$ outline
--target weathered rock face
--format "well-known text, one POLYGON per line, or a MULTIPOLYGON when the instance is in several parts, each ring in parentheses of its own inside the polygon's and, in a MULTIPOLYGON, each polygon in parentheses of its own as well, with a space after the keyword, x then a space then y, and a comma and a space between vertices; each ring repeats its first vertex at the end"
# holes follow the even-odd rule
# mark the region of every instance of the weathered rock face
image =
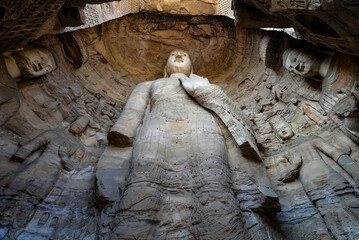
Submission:
POLYGON ((0 51, 6 51, 21 48, 31 41, 36 39, 45 34, 52 34, 61 33, 65 31, 72 31, 81 28, 87 28, 130 13, 135 13, 145 11, 154 11, 173 14, 198 15, 224 15, 233 17, 233 12, 230 7, 231 0, 196 0, 174 1, 161 0, 157 1, 129 0, 119 1, 101 0, 30 0, 25 3, 20 0, 5 0, 0 2, 0 51))
MULTIPOLYGON (((124 17, 96 27, 56 36, 44 36, 35 43, 52 50, 58 56, 58 66, 56 70, 38 78, 27 79, 22 76, 11 82, 4 63, 1 69, 15 95, 15 107, 7 104, 9 99, 1 98, 1 109, 9 110, 0 131, 0 202, 0 238, 7 239, 157 239, 357 239, 359 222, 357 189, 359 149, 355 132, 357 123, 344 123, 356 116, 358 67, 356 57, 333 51, 320 49, 320 55, 333 56, 334 61, 326 65, 331 70, 336 69, 336 75, 301 75, 304 63, 320 62, 317 58, 292 65, 298 72, 290 72, 283 65, 282 56, 286 49, 309 49, 314 52, 313 46, 277 33, 249 30, 234 26, 233 21, 224 17, 177 16, 148 13, 141 13, 124 17), (128 110, 131 101, 130 94, 136 86, 146 86, 149 82, 163 77, 163 70, 169 53, 176 48, 187 50, 194 67, 194 72, 219 85, 222 89, 207 87, 190 97, 177 81, 158 81, 150 94, 150 106, 145 113, 146 117, 133 139, 123 148, 109 144, 106 138, 111 128, 128 110), (254 136, 263 162, 253 160, 240 149, 234 135, 238 119, 254 136), (331 110, 323 109, 320 100, 325 94, 336 101, 331 110), (167 108, 160 108, 157 96, 170 96, 163 93, 165 89, 172 91, 176 101, 167 98, 162 103, 167 108), (219 99, 234 102, 233 108, 222 108, 219 99), (353 107, 341 112, 340 104, 353 103, 353 107), (160 155, 164 152, 173 157, 153 158, 154 151, 160 155), (156 139, 156 126, 164 129, 160 139, 156 139), (193 126, 191 114, 199 120, 193 126), (164 126, 158 116, 166 117, 164 126), (200 105, 213 110, 214 115, 200 105), (202 157, 202 152, 213 157, 202 157), (164 149, 160 143, 168 144, 164 149), (187 173, 198 173, 188 177, 187 173), (15 108, 19 101, 20 109, 15 108)), ((119 125, 128 130, 134 119, 119 125)), ((132 99, 135 107, 142 102, 141 97, 132 99)))
POLYGON ((107 59, 114 69, 122 72, 126 71, 132 74, 127 74, 137 81, 143 81, 157 79, 163 76, 163 70, 167 59, 162 52, 168 53, 175 48, 179 48, 188 51, 192 59, 194 71, 201 76, 205 74, 214 81, 224 81, 228 76, 227 72, 231 72, 230 68, 235 68, 238 63, 238 53, 235 28, 232 20, 224 17, 208 18, 201 16, 183 16, 157 15, 153 13, 146 13, 138 15, 134 15, 130 17, 125 17, 119 24, 105 23, 102 27, 103 34, 102 35, 104 47, 108 56, 107 59), (131 53, 136 51, 136 55, 131 53), (215 56, 212 52, 216 52, 215 56))
POLYGON ((359 21, 359 3, 355 1, 345 0, 344 1, 338 0, 268 0, 233 0, 233 4, 239 25, 244 27, 257 28, 271 27, 273 28, 294 27, 297 31, 300 37, 316 45, 321 47, 325 46, 336 51, 359 56, 359 48, 358 43, 359 31, 356 25, 359 21))
POLYGON ((181 14, 204 15, 212 15, 216 14, 217 10, 218 0, 208 0, 192 1, 194 0, 176 1, 160 0, 150 1, 146 0, 144 1, 140 1, 140 11, 154 11, 170 13, 175 14, 181 14))

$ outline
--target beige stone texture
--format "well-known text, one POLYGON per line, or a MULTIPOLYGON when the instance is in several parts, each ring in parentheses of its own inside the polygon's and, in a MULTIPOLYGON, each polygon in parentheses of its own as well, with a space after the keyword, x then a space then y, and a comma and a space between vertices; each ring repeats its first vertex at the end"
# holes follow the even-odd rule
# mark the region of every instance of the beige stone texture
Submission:
POLYGON ((216 15, 217 11, 218 0, 183 0, 185 1, 177 0, 159 0, 151 1, 146 0, 140 1, 139 10, 142 11, 156 11, 169 13, 174 14, 181 14, 202 15, 216 15))
MULTIPOLYGON (((320 38, 327 47, 312 45, 303 40, 294 39, 282 33, 242 28, 241 23, 248 23, 257 28, 258 21, 271 25, 275 22, 257 16, 256 21, 245 14, 240 16, 247 20, 235 25, 233 20, 222 16, 182 16, 151 12, 129 15, 92 28, 56 35, 47 35, 33 42, 32 46, 44 46, 58 55, 58 68, 47 74, 29 79, 20 76, 16 82, 7 71, 5 63, 1 57, 1 91, 0 114, 0 239, 209 239, 358 239, 358 172, 359 146, 355 137, 358 91, 358 60, 355 46, 348 36, 339 31, 340 38, 320 37, 311 32, 315 44, 320 38), (191 85, 186 89, 182 76, 164 77, 163 72, 169 53, 176 48, 185 49, 191 58, 198 84, 205 88, 198 92, 191 85), (315 57, 307 62, 322 63, 320 56, 330 56, 333 61, 319 69, 321 74, 301 75, 303 64, 291 64, 297 72, 288 70, 283 64, 282 56, 286 49, 297 49, 301 52, 309 51, 315 57), (262 161, 249 157, 239 146, 243 126, 257 147, 262 161), (109 144, 107 137, 112 128, 126 133, 125 149, 109 144), (336 100, 327 109, 322 103, 323 97, 336 100), (80 125, 79 131, 70 132, 71 126, 80 125), (144 113, 130 106, 145 108, 144 113)), ((294 9, 273 12, 271 17, 291 18, 293 13, 308 14, 318 12, 317 1, 311 1, 305 10, 298 0, 294 9)), ((269 1, 244 1, 252 5, 241 10, 269 9, 269 1)), ((4 41, 4 32, 0 33, 2 48, 17 35, 7 27, 0 29, 9 32, 9 39, 4 41)), ((0 21, 1 26, 9 22, 11 16, 18 21, 17 11, 7 12, 0 21)), ((355 7, 348 1, 341 1, 336 9, 349 9, 348 18, 355 7)), ((321 18, 328 13, 328 1, 322 1, 321 18)), ((349 20, 339 10, 331 9, 344 22, 349 20)), ((21 37, 22 46, 28 41, 29 35, 27 31, 21 37)), ((25 8, 35 1, 23 2, 25 8)), ((84 1, 72 1, 81 5, 84 1)), ((347 32, 355 33, 354 28, 347 32)))

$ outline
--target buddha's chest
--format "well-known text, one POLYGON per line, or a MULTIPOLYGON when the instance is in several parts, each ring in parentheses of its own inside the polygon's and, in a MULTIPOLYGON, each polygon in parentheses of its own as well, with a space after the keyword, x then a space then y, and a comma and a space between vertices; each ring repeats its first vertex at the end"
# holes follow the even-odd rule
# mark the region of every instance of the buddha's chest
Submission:
POLYGON ((156 80, 152 85, 151 90, 151 96, 152 100, 166 99, 170 101, 171 98, 190 99, 190 97, 187 93, 183 88, 179 79, 177 78, 164 78, 156 80))

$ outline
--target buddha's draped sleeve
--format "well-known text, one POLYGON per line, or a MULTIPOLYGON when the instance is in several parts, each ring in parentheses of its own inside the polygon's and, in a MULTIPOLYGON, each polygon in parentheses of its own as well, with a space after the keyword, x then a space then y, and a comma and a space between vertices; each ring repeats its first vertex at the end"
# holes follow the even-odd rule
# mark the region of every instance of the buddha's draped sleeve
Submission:
POLYGON ((144 117, 146 109, 150 99, 150 89, 153 82, 144 82, 137 85, 130 95, 122 112, 119 118, 112 128, 108 134, 107 138, 110 144, 120 147, 128 147, 132 145, 136 132, 136 130, 141 123, 144 117))
POLYGON ((201 87, 190 93, 197 101, 200 104, 204 107, 212 111, 219 116, 228 129, 231 134, 242 151, 243 155, 250 158, 254 160, 261 161, 261 157, 255 140, 253 131, 250 127, 249 121, 245 115, 242 111, 223 91, 219 86, 213 84, 209 84, 204 87, 201 87))
POLYGON ((353 160, 350 156, 350 151, 351 153, 350 147, 338 148, 326 141, 319 137, 318 137, 313 140, 309 143, 315 148, 323 153, 328 156, 335 161, 348 173, 352 176, 355 181, 359 182, 359 166, 356 161, 353 160))

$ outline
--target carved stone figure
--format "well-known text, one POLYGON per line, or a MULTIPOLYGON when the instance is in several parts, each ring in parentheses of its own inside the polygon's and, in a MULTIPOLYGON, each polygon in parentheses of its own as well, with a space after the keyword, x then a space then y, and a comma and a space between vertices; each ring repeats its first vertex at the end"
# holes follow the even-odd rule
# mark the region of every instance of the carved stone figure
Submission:
POLYGON ((41 76, 53 71, 57 68, 57 56, 49 50, 41 47, 31 47, 15 52, 11 54, 7 53, 0 57, 0 126, 7 122, 18 110, 20 106, 19 95, 18 97, 17 86, 15 79, 20 77, 27 78, 32 78, 41 76))
MULTIPOLYGON (((241 161, 237 159, 229 159, 227 149, 226 141, 216 119, 217 115, 231 132, 229 138, 233 138, 243 155, 247 157, 247 161, 260 162, 259 153, 250 128, 242 112, 224 93, 218 86, 209 83, 207 79, 191 74, 192 66, 188 53, 182 50, 175 50, 170 53, 165 70, 165 78, 139 84, 132 92, 120 117, 108 135, 109 142, 116 146, 123 147, 133 146, 130 166, 131 171, 119 205, 117 226, 112 239, 190 239, 195 238, 214 239, 240 239, 245 233, 241 218, 240 206, 231 187, 231 161, 241 161), (206 109, 213 111, 216 116, 206 109)), ((266 186, 260 183, 251 184, 258 187, 265 198, 271 197, 277 203, 277 198, 268 181, 266 186)), ((246 181, 251 181, 244 173, 241 179, 244 186, 246 181)), ((256 178, 253 173, 252 180, 256 178)), ((274 209, 278 207, 275 203, 274 209)))
POLYGON ((274 131, 282 140, 285 140, 289 139, 294 136, 294 133, 291 126, 288 122, 286 122, 282 116, 278 115, 275 116, 269 119, 269 122, 274 131))
POLYGON ((84 131, 88 125, 90 120, 85 116, 81 116, 77 118, 76 121, 71 124, 69 131, 74 134, 79 135, 84 132, 84 131))
POLYGON ((57 69, 58 60, 56 54, 49 50, 45 48, 41 47, 29 47, 19 51, 13 52, 12 54, 5 57, 5 61, 9 74, 14 78, 20 77, 28 78, 32 78, 41 76, 51 72, 57 69))
POLYGON ((335 55, 326 55, 307 50, 287 49, 283 55, 283 64, 285 68, 294 73, 305 77, 309 77, 318 80, 322 80, 322 91, 320 99, 320 104, 323 109, 335 122, 339 122, 339 125, 344 124, 346 134, 353 135, 357 138, 359 137, 357 126, 359 112, 358 107, 358 97, 356 91, 356 76, 348 72, 348 59, 335 55))
POLYGON ((286 9, 305 9, 314 10, 320 8, 322 4, 321 1, 322 0, 277 0, 272 2, 274 2, 274 5, 277 5, 282 8, 286 9))
MULTIPOLYGON (((28 222, 32 217, 31 215, 37 205, 43 201, 51 191, 59 178, 61 171, 72 171, 78 166, 85 153, 85 149, 79 140, 70 134, 57 129, 44 132, 20 147, 9 161, 15 162, 11 166, 3 160, 0 164, 8 167, 15 166, 6 170, 2 168, 0 179, 0 208, 1 218, 0 216, 1 225, 8 228, 8 234, 13 234, 12 229, 17 229, 25 227, 28 222), (22 162, 16 165, 16 162, 22 162)), ((10 240, 13 238, 8 235, 10 240)))
MULTIPOLYGON (((279 180, 283 182, 289 182, 294 180, 299 177, 301 183, 308 197, 314 204, 321 215, 328 228, 336 239, 345 239, 346 236, 350 236, 354 239, 359 236, 358 233, 359 220, 357 207, 359 203, 355 190, 341 174, 336 171, 326 163, 321 154, 324 154, 334 161, 348 173, 353 177, 354 181, 358 182, 359 166, 349 157, 350 149, 339 149, 319 137, 314 136, 300 137, 282 147, 289 150, 281 155, 277 158, 289 160, 289 167, 282 170, 279 175, 279 180)), ((281 135, 281 130, 278 126, 273 128, 276 134, 281 135)), ((272 126, 276 123, 271 122, 272 126)))

